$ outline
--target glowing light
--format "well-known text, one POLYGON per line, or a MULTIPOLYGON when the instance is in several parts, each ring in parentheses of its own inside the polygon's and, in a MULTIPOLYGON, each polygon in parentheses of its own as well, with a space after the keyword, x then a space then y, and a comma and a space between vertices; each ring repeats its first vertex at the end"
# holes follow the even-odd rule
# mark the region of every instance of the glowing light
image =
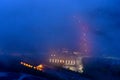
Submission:
POLYGON ((55 59, 55 63, 57 63, 57 59, 55 59))
POLYGON ((37 70, 41 70, 40 71, 44 69, 42 68, 44 68, 42 64, 41 64, 37 66, 37 70))
POLYGON ((70 64, 70 60, 68 60, 68 64, 70 64))
POLYGON ((62 63, 62 60, 60 60, 60 63, 62 63))
POLYGON ((83 65, 79 65, 79 72, 83 73, 83 65))
POLYGON ((65 64, 67 64, 67 60, 65 60, 65 64))
POLYGON ((41 64, 36 67, 26 63, 22 62, 20 62, 20 64, 29 68, 32 68, 36 70, 42 71, 44 68, 45 67, 41 64))
POLYGON ((51 58, 50 60, 49 58, 49 62, 52 62, 51 58))
POLYGON ((62 60, 63 62, 64 64, 64 60, 62 60))
POLYGON ((36 69, 36 67, 32 67, 35 69, 36 69))
POLYGON ((75 65, 75 61, 72 60, 71 63, 71 65, 75 65))
POLYGON ((54 59, 52 59, 53 64, 54 63, 54 59))
POLYGON ((57 63, 59 63, 59 59, 57 59, 57 63))
POLYGON ((41 64, 36 67, 38 68, 43 68, 43 65, 41 64))

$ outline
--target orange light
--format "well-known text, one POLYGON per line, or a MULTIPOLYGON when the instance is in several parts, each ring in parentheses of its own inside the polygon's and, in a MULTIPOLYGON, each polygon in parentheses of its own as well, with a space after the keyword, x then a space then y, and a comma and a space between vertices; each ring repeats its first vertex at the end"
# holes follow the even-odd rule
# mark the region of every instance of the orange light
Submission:
POLYGON ((43 68, 43 65, 41 64, 36 67, 38 68, 43 68))
POLYGON ((44 67, 43 66, 42 64, 41 64, 37 66, 36 67, 26 63, 22 62, 20 62, 20 64, 29 68, 32 68, 39 71, 42 71, 44 67))
POLYGON ((42 71, 44 67, 43 66, 42 64, 41 64, 37 66, 36 69, 42 71))

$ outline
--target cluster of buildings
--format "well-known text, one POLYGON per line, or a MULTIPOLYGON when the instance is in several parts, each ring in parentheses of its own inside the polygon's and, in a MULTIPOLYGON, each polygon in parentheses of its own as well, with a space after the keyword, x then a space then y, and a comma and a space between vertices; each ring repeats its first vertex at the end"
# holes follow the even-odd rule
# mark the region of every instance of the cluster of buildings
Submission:
POLYGON ((82 56, 81 58, 80 52, 74 52, 66 50, 59 51, 53 50, 50 52, 49 61, 49 63, 55 66, 59 66, 70 70, 82 73, 83 71, 82 56))

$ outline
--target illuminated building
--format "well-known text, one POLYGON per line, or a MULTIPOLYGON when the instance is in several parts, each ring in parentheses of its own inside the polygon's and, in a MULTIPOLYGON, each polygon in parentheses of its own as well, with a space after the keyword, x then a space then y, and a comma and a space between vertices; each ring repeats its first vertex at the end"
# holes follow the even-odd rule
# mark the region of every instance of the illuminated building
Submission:
POLYGON ((52 51, 49 57, 49 63, 55 66, 59 66, 70 70, 82 73, 83 71, 82 58, 78 56, 81 56, 79 54, 81 53, 77 52, 73 52, 65 51, 61 51, 57 52, 58 51, 52 51), (52 52, 56 52, 56 53, 52 53, 52 52))
POLYGON ((53 49, 50 54, 49 61, 50 63, 57 66, 61 66, 61 67, 69 69, 73 71, 81 72, 82 74, 83 70, 82 58, 85 57, 89 56, 90 52, 91 52, 91 48, 90 41, 91 40, 89 32, 90 32, 90 30, 87 24, 82 20, 78 17, 77 16, 73 16, 74 19, 76 24, 75 23, 76 27, 77 31, 78 29, 79 34, 78 38, 79 42, 78 41, 79 51, 81 52, 71 52, 65 49, 64 49, 57 51, 53 49))

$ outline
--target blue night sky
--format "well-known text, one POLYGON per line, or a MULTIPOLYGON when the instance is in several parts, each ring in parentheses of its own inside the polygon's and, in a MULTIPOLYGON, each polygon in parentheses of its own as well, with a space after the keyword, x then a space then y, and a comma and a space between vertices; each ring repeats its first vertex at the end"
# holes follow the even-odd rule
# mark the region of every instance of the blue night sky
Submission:
POLYGON ((10 53, 18 52, 19 53, 27 53, 40 54, 44 51, 49 49, 50 48, 62 48, 75 49, 79 49, 78 44, 77 46, 78 42, 79 44, 77 36, 79 32, 74 24, 74 20, 71 16, 79 16, 85 23, 89 25, 90 32, 89 32, 91 39, 89 42, 93 43, 91 45, 92 49, 90 54, 100 55, 101 56, 105 55, 110 56, 120 57, 120 53, 119 55, 120 49, 120 7, 120 1, 118 0, 0 0, 0 50, 1 52, 10 53))

